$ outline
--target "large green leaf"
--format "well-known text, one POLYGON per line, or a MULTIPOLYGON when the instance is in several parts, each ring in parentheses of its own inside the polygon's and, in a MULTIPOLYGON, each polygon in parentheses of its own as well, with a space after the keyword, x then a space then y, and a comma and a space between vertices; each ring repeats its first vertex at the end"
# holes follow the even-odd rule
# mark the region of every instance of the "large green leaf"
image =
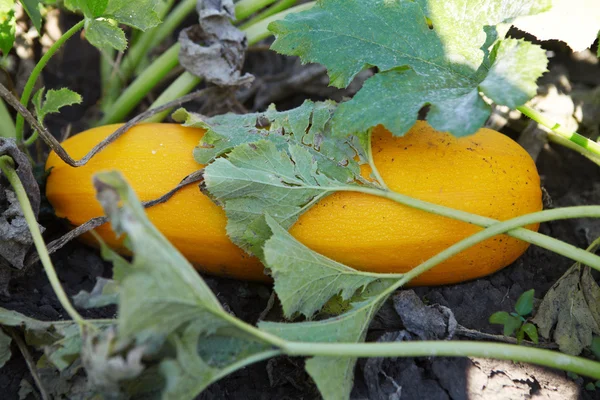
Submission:
POLYGON ((15 4, 14 0, 0 0, 0 50, 5 57, 8 54, 12 48, 14 43, 16 29, 15 4))
MULTIPOLYGON (((298 341, 328 343, 356 343, 364 341, 369 324, 379 308, 387 297, 383 292, 391 285, 392 281, 386 282, 376 282, 368 286, 362 295, 363 299, 352 304, 352 309, 342 315, 325 320, 296 323, 284 323, 260 322, 259 328, 290 341, 298 341)), ((317 356, 307 360, 305 368, 315 382, 324 399, 329 400, 348 399, 353 385, 354 369, 357 358, 347 357, 335 357, 317 356)))
POLYGON ((494 42, 506 32, 506 24, 496 26, 517 16, 540 12, 550 7, 550 0, 538 0, 524 3, 519 0, 462 0, 449 3, 438 0, 402 1, 373 0, 322 0, 309 10, 289 15, 283 20, 272 23, 269 28, 278 36, 272 47, 281 53, 300 56, 304 62, 317 62, 325 65, 328 69, 332 85, 346 87, 358 72, 367 67, 376 66, 380 72, 365 82, 364 87, 351 101, 340 106, 334 118, 333 131, 341 133, 360 132, 382 123, 396 135, 403 135, 415 122, 419 109, 430 103, 429 121, 434 128, 449 131, 458 136, 474 133, 486 121, 491 109, 480 96, 480 91, 498 103, 514 107, 522 104, 535 94, 535 80, 545 71, 546 57, 538 46, 513 40, 494 42))
POLYGON ((118 285, 112 286, 118 290, 118 344, 125 345, 134 341, 145 346, 166 341, 174 350, 174 356, 163 357, 159 368, 165 379, 163 399, 193 399, 208 385, 223 376, 222 369, 235 365, 231 371, 253 362, 263 354, 272 354, 274 347, 248 333, 252 328, 228 314, 197 272, 189 263, 148 220, 143 207, 132 190, 117 172, 105 172, 95 176, 94 183, 101 203, 116 233, 127 235, 126 244, 134 255, 131 263, 125 267, 125 260, 105 251, 108 255, 118 262, 118 275, 113 277, 118 285), (199 345, 206 341, 220 344, 208 349, 199 345), (224 351, 230 357, 223 357, 224 351))
POLYGON ((289 317, 298 312, 310 317, 335 295, 340 294, 343 301, 350 299, 358 289, 365 287, 381 277, 374 274, 360 272, 319 254, 308 248, 299 242, 277 223, 269 214, 266 219, 273 234, 264 246, 264 256, 266 264, 275 280, 275 290, 282 305, 285 315, 289 317))
POLYGON ((265 113, 241 116, 231 114, 205 121, 193 114, 178 112, 176 117, 187 120, 187 125, 201 127, 208 130, 203 140, 195 151, 196 159, 201 162, 207 162, 229 151, 226 157, 218 158, 205 168, 205 186, 208 193, 219 203, 223 204, 228 216, 227 232, 236 244, 262 258, 262 245, 270 236, 270 231, 263 218, 265 211, 285 228, 289 228, 303 212, 321 198, 338 189, 357 182, 369 184, 360 174, 360 164, 366 162, 366 142, 355 137, 334 137, 329 130, 332 109, 328 103, 317 103, 307 102, 299 108, 279 113, 272 109, 265 113))

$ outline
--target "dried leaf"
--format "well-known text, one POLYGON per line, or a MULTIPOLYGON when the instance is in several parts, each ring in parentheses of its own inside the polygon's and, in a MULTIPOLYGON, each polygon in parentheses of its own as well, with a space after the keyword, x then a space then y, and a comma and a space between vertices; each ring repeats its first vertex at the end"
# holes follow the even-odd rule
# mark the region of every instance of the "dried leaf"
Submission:
POLYGON ((127 351, 125 356, 112 354, 115 343, 115 333, 113 328, 96 335, 86 337, 81 353, 82 363, 86 370, 90 385, 106 394, 117 396, 120 392, 120 382, 133 379, 137 377, 143 372, 144 368, 141 359, 147 349, 143 346, 137 346, 127 351))
POLYGON ((199 24, 183 30, 180 34, 179 39, 181 46, 179 57, 180 64, 191 73, 219 86, 238 86, 248 84, 255 78, 249 74, 241 74, 247 43, 246 35, 230 23, 234 18, 234 8, 232 0, 214 1, 208 1, 200 0, 197 7, 199 15, 199 24))
POLYGON ((600 335, 600 313, 598 307, 600 296, 600 288, 594 280, 588 267, 575 263, 548 292, 544 298, 533 321, 538 326, 540 335, 547 339, 552 338, 558 344, 561 351, 570 354, 577 355, 581 353, 582 349, 591 345, 593 334, 600 335))
MULTIPOLYGON (((23 269, 25 256, 33 244, 33 240, 17 199, 9 183, 0 172, 0 269, 8 267, 23 269)), ((14 159, 16 171, 28 195, 31 205, 36 216, 39 212, 40 200, 40 191, 32 171, 31 164, 28 159, 17 147, 16 142, 12 139, 0 138, 0 156, 7 155, 14 159)), ((6 282, 0 280, 0 291, 6 292, 6 282)))

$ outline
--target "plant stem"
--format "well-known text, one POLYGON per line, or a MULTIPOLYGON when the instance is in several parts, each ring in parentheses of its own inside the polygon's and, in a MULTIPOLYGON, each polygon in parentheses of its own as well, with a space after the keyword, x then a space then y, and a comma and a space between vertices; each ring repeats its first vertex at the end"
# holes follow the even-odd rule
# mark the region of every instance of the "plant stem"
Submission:
POLYGON ((290 8, 259 21, 258 22, 247 27, 244 30, 247 36, 249 44, 254 44, 270 36, 271 32, 268 30, 268 26, 271 22, 283 19, 287 14, 296 13, 310 9, 315 5, 315 2, 309 2, 290 8))
POLYGON ((483 342, 463 341, 410 341, 408 342, 376 343, 327 343, 305 342, 287 342, 284 351, 287 355, 296 356, 356 357, 417 357, 440 356, 473 357, 481 357, 531 363, 576 373, 596 379, 600 379, 600 363, 593 361, 548 350, 515 345, 483 342))
POLYGON ((270 5, 277 0, 241 0, 235 4, 235 11, 236 19, 241 20, 245 19, 257 11, 265 7, 270 5))
MULTIPOLYGON (((600 218, 600 206, 576 206, 542 211, 528 214, 505 221, 496 223, 481 231, 466 238, 442 251, 408 272, 400 279, 398 285, 403 286, 411 280, 442 262, 459 253, 475 245, 499 234, 502 234, 523 226, 560 219, 579 218, 593 217, 600 218)), ((542 244, 546 244, 548 249, 554 251, 553 243, 549 243, 545 239, 542 244)), ((595 261, 600 264, 600 257, 595 261)), ((589 252, 584 252, 592 256, 594 255, 589 252)))
MULTIPOLYGON (((192 91, 197 85, 201 83, 202 79, 186 71, 179 76, 152 104, 149 108, 152 109, 167 103, 173 99, 176 99, 192 91)), ((159 122, 165 119, 173 109, 167 109, 153 116, 144 122, 159 122)))
MULTIPOLYGON (((38 78, 40 75, 43 69, 51 58, 69 38, 83 28, 85 20, 82 20, 75 25, 62 35, 47 51, 41 58, 34 68, 25 85, 21 98, 21 104, 26 107, 28 106, 31 95, 38 78)), ((23 117, 19 114, 16 119, 16 133, 15 137, 19 144, 23 139, 23 135, 24 121, 23 117)))
POLYGON ((240 25, 239 28, 243 30, 247 28, 253 24, 263 20, 270 16, 285 10, 291 7, 296 4, 298 0, 280 0, 274 4, 270 7, 257 15, 250 20, 240 25))
POLYGON ((575 132, 572 132, 566 129, 558 123, 555 122, 541 113, 527 106, 523 105, 516 108, 525 115, 542 125, 546 127, 559 136, 575 144, 579 147, 579 152, 587 151, 600 158, 600 144, 575 132))
POLYGON ((380 174, 378 170, 373 157, 372 144, 372 128, 367 132, 368 138, 367 150, 368 154, 368 163, 371 169, 372 173, 380 185, 383 189, 390 190, 380 174))
POLYGON ((0 156, 0 168, 13 188, 22 211, 29 228, 37 251, 50 283, 61 304, 68 314, 79 326, 89 325, 75 309, 70 302, 67 295, 64 290, 53 266, 48 253, 29 199, 20 179, 14 168, 14 161, 8 156, 0 156))
POLYGON ((184 0, 176 6, 166 18, 163 23, 152 29, 143 33, 138 42, 130 48, 121 65, 120 73, 123 79, 128 80, 134 73, 143 57, 147 55, 151 49, 159 44, 177 28, 181 23, 195 8, 197 0, 184 0))
MULTIPOLYGON (((160 57, 153 62, 121 95, 117 100, 106 112, 104 116, 96 125, 103 125, 119 122, 123 120, 146 94, 178 64, 177 55, 181 45, 175 44, 160 57)), ((300 5, 281 12, 250 26, 244 30, 247 35, 249 46, 271 35, 267 28, 270 22, 280 19, 289 13, 302 11, 313 6, 314 2, 300 5)), ((198 77, 186 76, 176 80, 168 87, 149 108, 155 108, 177 98, 171 96, 179 96, 187 93, 202 80, 198 77)), ((157 116, 151 120, 158 123, 161 119, 157 116)), ((236 8, 236 15, 238 15, 237 8, 242 2, 238 2, 236 8)), ((161 117, 164 118, 169 112, 164 112, 161 117)))
POLYGON ((114 104, 112 104, 103 117, 96 125, 105 125, 118 122, 124 119, 129 112, 145 97, 147 93, 171 71, 178 63, 178 54, 180 46, 178 43, 170 48, 153 62, 149 67, 144 70, 121 95, 114 104))
MULTIPOLYGON (((483 227, 488 227, 499 222, 494 219, 431 203, 404 195, 396 192, 356 185, 349 185, 340 187, 331 188, 331 191, 353 191, 372 195, 389 199, 398 203, 424 211, 458 220, 483 227)), ((562 241, 522 228, 517 228, 507 232, 508 235, 550 250, 581 263, 588 265, 595 269, 600 270, 600 257, 585 251, 562 241)))
POLYGON ((0 97, 0 137, 7 138, 15 138, 16 134, 15 125, 12 117, 4 102, 0 97))

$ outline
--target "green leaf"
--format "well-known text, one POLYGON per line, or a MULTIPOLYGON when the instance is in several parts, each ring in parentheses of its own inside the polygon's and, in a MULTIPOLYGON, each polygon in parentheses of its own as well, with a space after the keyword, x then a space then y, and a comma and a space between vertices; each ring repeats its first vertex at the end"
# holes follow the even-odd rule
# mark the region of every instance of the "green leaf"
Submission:
MULTIPOLYGON (((49 361, 59 370, 63 370, 70 366, 77 357, 81 349, 81 340, 79 327, 74 321, 53 321, 49 322, 36 320, 28 317, 15 311, 0 308, 0 326, 7 326, 22 329, 25 334, 26 343, 31 346, 44 351, 45 357, 49 361)), ((101 321, 87 320, 98 328, 103 329, 111 325, 110 321, 101 321)), ((0 354, 4 351, 0 345, 0 354)))
MULTIPOLYGON (((313 148, 325 158, 342 163, 353 158, 356 153, 364 158, 364 150, 361 146, 330 138, 328 125, 335 109, 336 103, 329 101, 315 103, 307 99, 300 107, 286 111, 277 111, 273 105, 265 112, 239 115, 235 114, 226 114, 208 118, 180 109, 174 112, 172 116, 175 121, 180 122, 185 126, 203 128, 206 132, 198 147, 194 151, 194 157, 200 164, 208 164, 220 156, 230 151, 237 146, 244 143, 251 143, 266 139, 275 144, 278 149, 285 149, 291 143, 313 148)), ((353 175, 358 171, 356 163, 351 163, 347 166, 353 175)))
POLYGON ((97 196, 110 220, 113 228, 117 234, 127 233, 127 243, 134 255, 130 268, 120 282, 119 325, 119 334, 124 337, 133 336, 146 330, 166 335, 174 331, 182 325, 191 321, 204 320, 207 332, 213 331, 222 324, 223 316, 228 316, 217 299, 197 272, 189 263, 148 220, 144 210, 134 193, 118 173, 114 172, 97 174, 94 178, 94 184, 98 193, 97 196))
POLYGON ((366 81, 363 87, 352 100, 340 106, 333 120, 333 130, 340 133, 361 132, 381 123, 396 135, 403 135, 416 121, 418 111, 425 105, 431 105, 428 118, 434 128, 462 136, 476 132, 490 114, 490 108, 480 96, 480 91, 501 104, 521 105, 534 94, 535 80, 545 71, 546 59, 538 46, 510 39, 496 46, 491 55, 487 47, 505 30, 489 28, 518 16, 543 11, 550 6, 550 0, 541 0, 524 3, 516 0, 463 0, 449 6, 440 0, 419 1, 355 0, 323 0, 309 10, 288 15, 283 21, 275 21, 268 27, 278 36, 272 47, 281 53, 300 56, 304 62, 319 62, 328 68, 331 82, 334 86, 343 87, 348 85, 356 74, 366 67, 375 66, 381 72, 366 81), (433 29, 428 28, 426 16, 433 22, 433 29))
POLYGON ((40 0, 20 0, 20 2, 26 12, 33 23, 38 32, 41 32, 41 25, 42 19, 41 14, 39 8, 40 0))
POLYGON ((161 21, 156 11, 157 8, 161 0, 138 0, 134 1, 128 0, 109 0, 104 16, 112 18, 121 23, 144 31, 158 25, 161 21))
POLYGON ((78 93, 66 88, 62 88, 58 90, 49 90, 45 95, 44 101, 41 100, 44 95, 45 88, 41 87, 35 94, 32 101, 35 108, 38 119, 42 124, 46 115, 53 113, 58 113, 62 107, 63 107, 75 104, 79 104, 83 101, 81 97, 78 93))
POLYGON ((482 45, 491 43, 490 38, 485 35, 493 35, 492 40, 503 37, 498 30, 497 25, 508 22, 509 27, 513 19, 520 16, 533 15, 549 10, 553 4, 553 0, 536 0, 523 2, 519 0, 454 0, 450 1, 442 0, 417 0, 424 12, 433 25, 433 29, 441 39, 447 59, 454 63, 467 67, 472 70, 477 70, 483 61, 486 48, 482 45), (486 27, 497 27, 490 32, 483 29, 486 27))
MULTIPOLYGON (((290 341, 297 341, 339 343, 354 343, 363 342, 370 322, 388 295, 382 295, 392 282, 377 282, 370 285, 365 292, 365 301, 353 303, 353 309, 339 316, 325 320, 296 323, 284 323, 260 322, 258 328, 290 341)), ((357 358, 316 356, 307 360, 305 368, 316 384, 324 400, 347 399, 353 386, 354 370, 357 358)))
POLYGON ((15 10, 14 9, 15 4, 14 0, 0 0, 0 50, 6 57, 13 47, 15 38, 16 24, 15 10))
POLYGON ((113 48, 120 51, 124 51, 127 46, 127 42, 124 31, 107 20, 103 19, 94 19, 86 21, 86 38, 91 44, 100 49, 113 48))
POLYGON ((535 93, 535 81, 546 69, 547 61, 543 51, 539 46, 513 39, 501 40, 495 49, 493 63, 489 71, 483 67, 469 75, 460 75, 448 67, 430 75, 419 74, 412 70, 399 69, 381 73, 367 80, 360 91, 348 102, 341 104, 333 119, 333 131, 342 133, 363 131, 380 123, 396 135, 403 135, 413 126, 417 119, 417 114, 423 106, 429 104, 428 121, 433 127, 441 131, 447 131, 457 136, 462 136, 474 133, 484 124, 491 112, 490 106, 482 100, 480 91, 499 103, 515 107, 522 104, 535 93))
POLYGON ((498 104, 505 105, 511 108, 515 108, 525 103, 536 94, 537 86, 536 82, 543 72, 546 72, 547 61, 544 49, 524 40, 507 39, 497 42, 492 51, 492 65, 484 80, 480 83, 479 88, 482 92, 498 104))
POLYGON ((340 293, 342 300, 349 300, 359 288, 364 288, 369 284, 378 279, 377 275, 357 271, 317 253, 303 245, 294 238, 279 224, 267 214, 266 221, 273 234, 269 240, 265 243, 264 250, 265 261, 275 281, 275 290, 280 300, 286 317, 290 317, 298 311, 309 318, 334 296, 340 293))
POLYGON ((498 312, 496 312, 490 316, 489 321, 490 323, 495 324, 499 324, 504 325, 510 317, 510 314, 506 312, 502 311, 498 312))
POLYGON ((72 11, 81 11, 87 19, 92 19, 103 16, 108 4, 108 0, 65 0, 65 6, 72 11))
POLYGON ((533 310, 534 288, 523 293, 516 302, 515 309, 518 315, 523 316, 523 317, 529 315, 533 310))
POLYGON ((173 357, 168 356, 160 362, 160 370, 165 378, 164 399, 193 399, 207 386, 224 375, 222 368, 232 371, 273 354, 273 346, 251 335, 253 328, 227 313, 194 268, 187 261, 148 220, 143 207, 132 190, 117 172, 106 172, 95 175, 94 182, 98 197, 116 233, 127 235, 125 242, 133 254, 133 261, 126 267, 122 258, 115 258, 120 265, 117 279, 119 295, 118 343, 125 345, 134 340, 138 343, 161 343, 164 338, 175 350, 173 357), (206 348, 207 343, 214 344, 206 348))
POLYGON ((526 333, 529 338, 535 343, 537 344, 539 341, 538 333, 537 331, 537 327, 531 323, 527 323, 522 326, 521 330, 526 333))
POLYGON ((11 359, 11 348, 10 350, 12 340, 11 337, 6 334, 0 329, 0 368, 2 368, 7 361, 11 359))
POLYGON ((177 359, 171 359, 161 362, 160 369, 166 380, 166 386, 162 396, 163 400, 171 399, 174 400, 192 398, 206 388, 213 380, 218 370, 209 366, 198 354, 197 348, 200 334, 206 329, 197 322, 187 327, 181 335, 173 335, 170 340, 176 349, 177 359))
POLYGON ((203 161, 231 147, 235 141, 237 145, 225 158, 219 158, 205 168, 204 181, 207 192, 218 202, 224 205, 228 219, 227 231, 232 240, 242 248, 262 258, 262 245, 270 236, 270 231, 263 217, 266 211, 287 230, 303 212, 324 196, 355 182, 370 184, 361 177, 359 163, 353 159, 358 154, 361 161, 365 159, 363 145, 355 138, 335 138, 325 129, 330 113, 317 111, 310 104, 283 114, 272 113, 266 120, 273 121, 269 130, 262 134, 256 134, 256 116, 249 117, 245 124, 238 126, 237 130, 229 131, 228 127, 239 121, 239 116, 228 115, 218 124, 211 120, 213 132, 222 129, 222 133, 206 133, 211 136, 201 146, 219 147, 218 153, 202 154, 203 161))
POLYGON ((489 322, 493 324, 499 324, 504 325, 503 334, 506 336, 511 336, 515 331, 517 329, 521 326, 522 322, 520 318, 513 316, 506 312, 496 312, 490 316, 489 322))

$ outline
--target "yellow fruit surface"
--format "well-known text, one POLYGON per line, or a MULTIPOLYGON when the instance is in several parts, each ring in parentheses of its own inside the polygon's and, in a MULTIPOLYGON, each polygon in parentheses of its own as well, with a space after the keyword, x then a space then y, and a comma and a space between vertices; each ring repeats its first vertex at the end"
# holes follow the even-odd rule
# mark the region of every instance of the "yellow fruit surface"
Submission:
MULTIPOLYGON (((462 139, 436 131, 425 122, 418 122, 404 137, 396 138, 382 127, 375 128, 372 142, 375 164, 389 188, 403 194, 438 204, 501 220, 541 210, 542 204, 539 178, 534 162, 520 146, 505 135, 486 129, 462 139)), ((377 272, 405 272, 451 245, 482 229, 469 224, 410 208, 386 199, 360 193, 340 192, 324 198, 303 214, 290 230, 291 234, 307 246, 335 260, 361 270, 377 272)), ((204 133, 202 129, 186 128, 176 124, 143 124, 133 128, 94 157, 85 167, 73 168, 65 164, 52 152, 45 167, 52 169, 47 182, 47 196, 58 216, 66 218, 74 225, 79 225, 92 218, 103 214, 92 185, 92 175, 102 170, 118 169, 143 201, 157 198, 173 188, 186 176, 202 167, 193 160, 192 151, 204 133)), ((167 202, 147 209, 149 219, 191 262, 204 272, 243 279, 268 280, 260 263, 235 246, 226 235, 226 217, 224 211, 201 193, 197 185, 190 185, 177 193, 167 202)), ((455 256, 414 280, 412 285, 437 285, 459 282, 487 275, 511 263, 525 251, 529 244, 505 235, 499 235, 455 256)), ((89 130, 67 140, 62 144, 74 158, 81 158, 96 144, 120 126, 110 125, 89 130)), ((122 250, 120 241, 115 238, 107 224, 96 230, 113 247, 122 250)), ((363 167, 363 176, 369 177, 369 167, 363 167)))

